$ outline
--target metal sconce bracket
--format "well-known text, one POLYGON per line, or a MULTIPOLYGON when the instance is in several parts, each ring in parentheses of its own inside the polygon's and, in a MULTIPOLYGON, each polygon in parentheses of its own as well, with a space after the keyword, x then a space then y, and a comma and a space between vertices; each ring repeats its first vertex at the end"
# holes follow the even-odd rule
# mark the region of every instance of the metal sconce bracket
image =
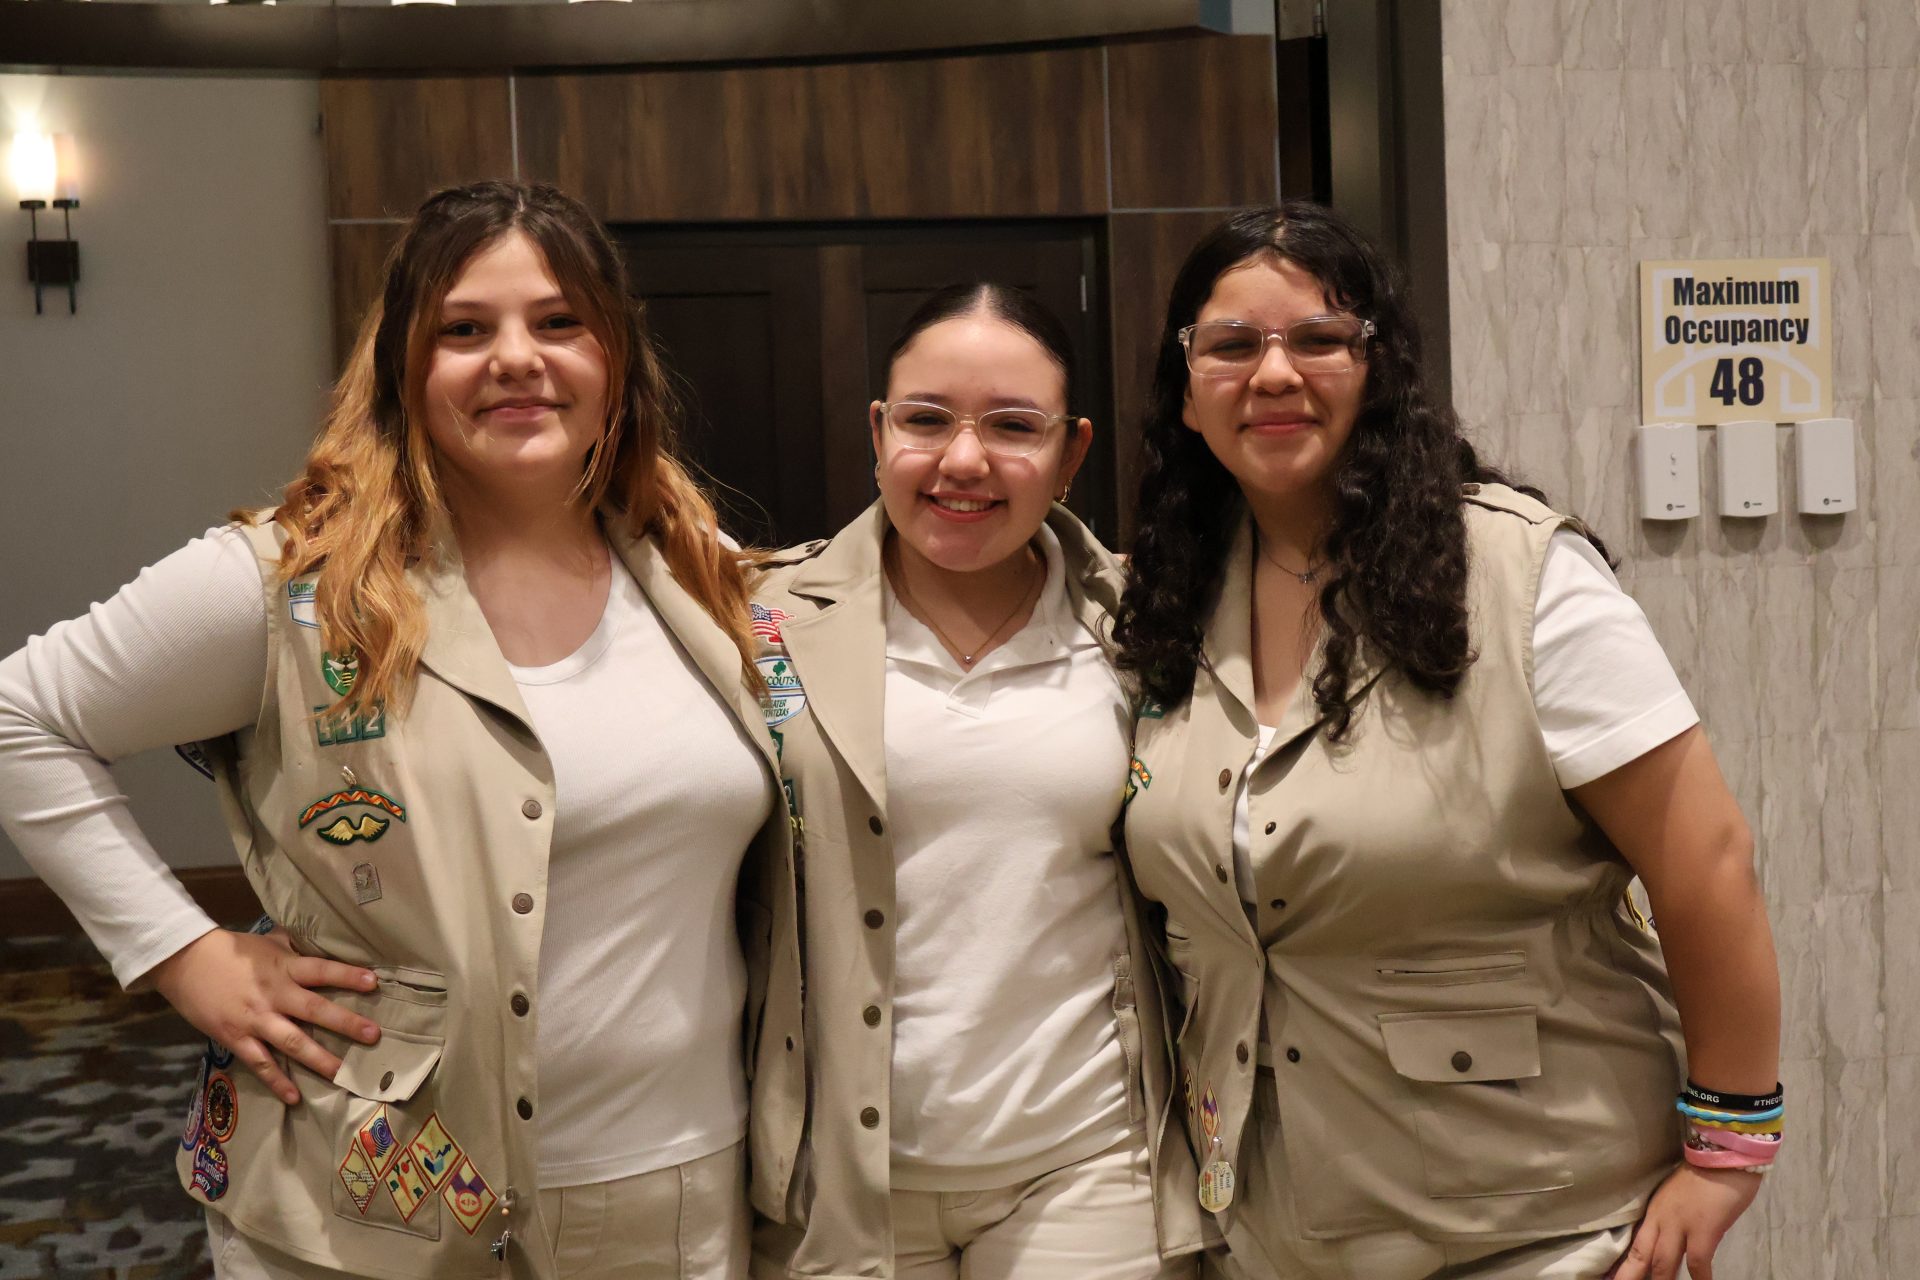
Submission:
POLYGON ((46 286, 65 286, 69 294, 69 314, 77 314, 77 283, 79 276, 79 249, 71 234, 71 211, 79 206, 78 199, 54 199, 50 206, 63 212, 63 239, 43 241, 38 235, 37 216, 39 211, 48 207, 49 201, 21 200, 20 207, 30 213, 30 238, 27 255, 28 279, 34 285, 36 314, 43 314, 43 291, 46 286))

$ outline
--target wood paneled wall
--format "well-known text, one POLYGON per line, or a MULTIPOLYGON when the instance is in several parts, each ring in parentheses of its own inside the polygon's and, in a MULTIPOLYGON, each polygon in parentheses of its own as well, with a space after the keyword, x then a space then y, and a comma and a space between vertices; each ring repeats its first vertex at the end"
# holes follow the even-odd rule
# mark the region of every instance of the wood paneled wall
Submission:
POLYGON ((1168 281, 1194 240, 1233 208, 1277 198, 1276 64, 1271 36, 1140 39, 1042 50, 811 64, 605 72, 328 80, 322 94, 334 260, 335 333, 343 357, 373 295, 400 220, 438 185, 495 176, 554 181, 614 223, 966 219, 1107 218, 1116 437, 1123 530, 1127 529, 1140 422, 1168 281))

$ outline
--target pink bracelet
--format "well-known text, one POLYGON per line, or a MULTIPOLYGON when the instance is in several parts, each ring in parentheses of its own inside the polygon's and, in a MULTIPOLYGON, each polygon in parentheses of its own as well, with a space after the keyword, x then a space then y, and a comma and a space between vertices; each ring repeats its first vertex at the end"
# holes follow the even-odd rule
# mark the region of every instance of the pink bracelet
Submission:
POLYGON ((1693 1125, 1690 1129, 1690 1137, 1720 1150, 1739 1153, 1748 1157, 1770 1162, 1774 1159, 1780 1146, 1780 1140, 1762 1138, 1738 1132, 1714 1129, 1704 1129, 1693 1125))
POLYGON ((1703 1151, 1689 1145, 1683 1147, 1683 1157, 1692 1166, 1708 1169, 1733 1169, 1761 1173, 1771 1165, 1771 1160, 1756 1161, 1753 1157, 1730 1151, 1703 1151))

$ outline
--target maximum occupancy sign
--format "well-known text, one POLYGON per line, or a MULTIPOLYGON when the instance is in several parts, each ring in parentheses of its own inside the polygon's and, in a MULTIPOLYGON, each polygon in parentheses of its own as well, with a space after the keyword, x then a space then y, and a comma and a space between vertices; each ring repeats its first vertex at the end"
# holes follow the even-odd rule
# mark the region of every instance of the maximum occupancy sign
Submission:
POLYGON ((1832 322, 1829 263, 1824 259, 1739 259, 1641 262, 1641 369, 1642 421, 1649 423, 1714 423, 1745 420, 1791 422, 1832 416, 1832 322))

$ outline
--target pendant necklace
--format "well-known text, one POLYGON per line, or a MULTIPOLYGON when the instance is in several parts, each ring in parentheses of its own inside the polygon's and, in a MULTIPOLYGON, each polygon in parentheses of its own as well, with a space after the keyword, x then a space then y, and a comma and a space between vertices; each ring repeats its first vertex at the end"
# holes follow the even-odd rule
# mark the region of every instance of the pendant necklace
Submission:
MULTIPOLYGON (((978 654, 994 641, 1000 633, 1031 600, 1036 592, 1032 585, 1025 589, 1013 607, 989 633, 983 637, 970 653, 959 653, 961 648, 937 623, 930 612, 921 607, 905 586, 904 575, 896 559, 894 579, 894 588, 913 614, 929 626, 950 652, 956 653, 963 668, 970 670, 978 654)), ((1039 582, 1044 585, 1045 575, 1044 570, 1039 576, 1039 582)))

